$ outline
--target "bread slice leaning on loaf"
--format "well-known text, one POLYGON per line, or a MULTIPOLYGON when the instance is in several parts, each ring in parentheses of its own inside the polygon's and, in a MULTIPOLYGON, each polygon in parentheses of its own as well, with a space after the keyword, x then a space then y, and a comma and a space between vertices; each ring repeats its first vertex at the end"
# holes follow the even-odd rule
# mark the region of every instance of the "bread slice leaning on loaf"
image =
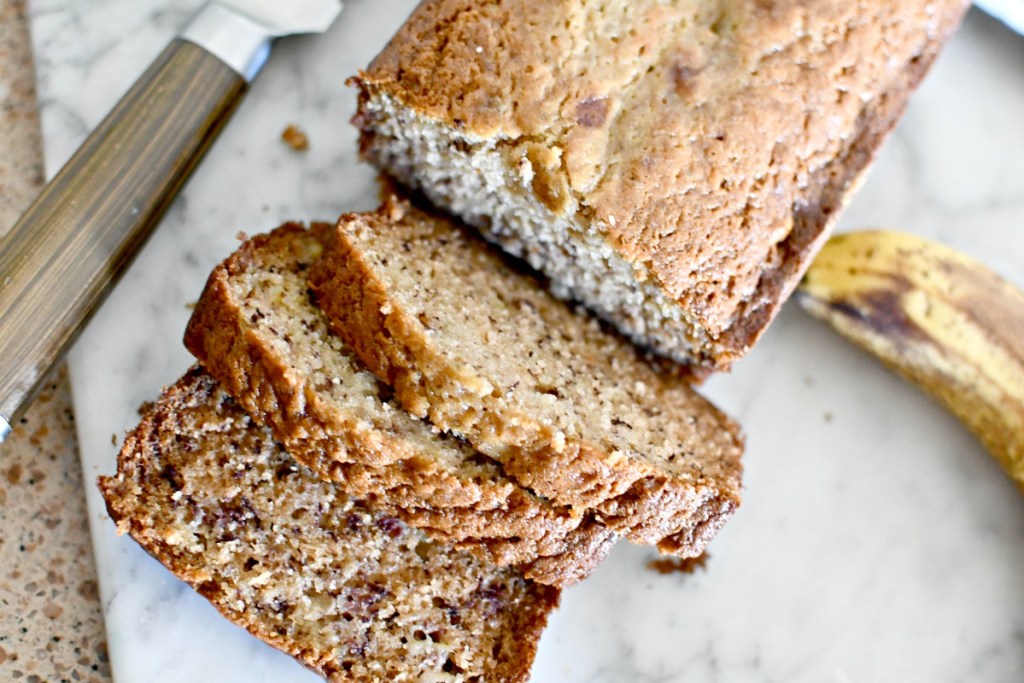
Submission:
POLYGON ((520 566, 528 577, 552 585, 566 585, 587 576, 608 553, 617 534, 594 517, 575 514, 568 505, 555 504, 534 494, 506 475, 498 464, 456 439, 438 434, 426 423, 407 414, 392 398, 390 388, 382 384, 353 356, 340 337, 330 334, 325 316, 310 299, 306 277, 308 266, 318 257, 330 226, 319 224, 309 230, 293 223, 247 241, 212 273, 195 308, 184 338, 187 347, 259 424, 269 426, 291 455, 327 479, 345 482, 346 492, 391 512, 440 541, 477 552, 496 564, 520 566))
POLYGON ((394 680, 525 682, 548 614, 557 606, 558 590, 527 581, 518 570, 497 568, 469 554, 444 548, 392 517, 368 510, 348 496, 343 486, 325 482, 288 456, 205 372, 194 368, 147 410, 139 426, 129 434, 119 456, 117 474, 99 481, 107 506, 120 531, 129 533, 143 548, 212 603, 226 617, 331 681, 369 683, 394 680))
POLYGON ((686 557, 698 554, 739 505, 742 442, 735 424, 695 392, 677 371, 647 362, 625 338, 604 330, 595 318, 573 311, 472 233, 444 217, 417 209, 404 200, 393 198, 378 213, 342 216, 334 236, 310 271, 310 283, 333 328, 376 375, 394 387, 396 397, 412 415, 428 417, 438 428, 458 435, 500 463, 508 477, 555 504, 571 506, 580 516, 594 515, 607 526, 637 543, 655 544, 664 552, 686 557))
POLYGON ((727 368, 753 345, 797 283, 849 195, 969 3, 964 0, 877 0, 854 2, 827 0, 611 0, 599 3, 580 0, 425 0, 368 69, 352 81, 362 90, 357 118, 365 157, 548 275, 559 295, 582 302, 640 344, 693 367, 696 375, 727 368))

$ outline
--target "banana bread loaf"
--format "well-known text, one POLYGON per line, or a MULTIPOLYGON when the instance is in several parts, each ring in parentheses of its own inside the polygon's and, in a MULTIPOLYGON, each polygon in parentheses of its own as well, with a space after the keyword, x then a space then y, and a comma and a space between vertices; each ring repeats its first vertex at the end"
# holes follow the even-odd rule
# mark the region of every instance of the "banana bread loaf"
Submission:
POLYGON ((753 344, 797 282, 855 185, 969 3, 964 0, 667 0, 611 0, 594 4, 578 0, 426 0, 364 73, 353 79, 362 92, 356 123, 365 157, 551 277, 556 293, 582 302, 636 341, 693 367, 695 376, 727 367, 753 344))
POLYGON ((427 416, 438 428, 455 433, 501 463, 507 476, 556 504, 572 506, 580 515, 596 515, 610 528, 638 543, 656 544, 664 553, 697 556, 739 504, 741 444, 737 426, 690 388, 675 365, 648 363, 625 338, 604 329, 595 318, 572 310, 477 237, 443 217, 425 212, 394 198, 376 213, 344 216, 322 255, 310 270, 310 283, 333 328, 380 379, 393 386, 400 403, 415 416, 427 416))
POLYGON ((184 335, 187 346, 222 385, 260 424, 269 426, 291 455, 326 478, 345 482, 348 495, 367 500, 444 542, 481 553, 498 565, 519 565, 528 577, 553 585, 566 585, 587 576, 610 549, 617 534, 592 516, 575 515, 569 506, 552 504, 509 479, 499 465, 458 440, 435 433, 424 421, 412 418, 390 397, 390 388, 383 385, 352 356, 340 338, 330 334, 325 317, 310 299, 305 271, 322 250, 321 239, 331 227, 321 224, 308 230, 293 224, 247 241, 211 274, 184 335))
POLYGON ((119 456, 117 476, 99 481, 107 506, 120 531, 129 533, 143 548, 211 602, 226 617, 332 681, 526 681, 540 635, 558 600, 558 590, 527 581, 518 570, 497 568, 466 553, 447 549, 391 517, 370 511, 348 497, 343 486, 325 482, 291 459, 204 371, 193 369, 148 409, 139 426, 127 438, 119 456))

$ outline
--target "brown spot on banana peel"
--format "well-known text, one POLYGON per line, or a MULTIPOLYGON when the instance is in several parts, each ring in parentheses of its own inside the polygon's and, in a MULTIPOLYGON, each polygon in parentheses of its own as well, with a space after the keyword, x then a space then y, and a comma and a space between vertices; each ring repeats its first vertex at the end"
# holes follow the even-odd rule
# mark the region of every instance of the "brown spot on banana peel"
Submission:
POLYGON ((1010 283, 991 271, 974 267, 962 262, 940 261, 939 267, 946 281, 959 284, 955 290, 945 292, 949 301, 990 335, 991 343, 996 344, 1024 366, 1024 295, 1010 283))
MULTIPOLYGON (((903 299, 914 287, 906 277, 896 274, 865 270, 860 271, 865 276, 870 275, 874 283, 872 287, 857 290, 855 294, 838 295, 821 288, 816 282, 828 279, 828 273, 815 272, 806 274, 795 294, 795 299, 807 310, 817 317, 834 324, 835 317, 848 320, 850 324, 871 330, 895 344, 902 344, 911 341, 918 343, 927 341, 927 336, 906 312, 903 299)), ((833 239, 846 239, 845 235, 833 239)))
POLYGON ((895 342, 902 340, 912 340, 918 342, 926 341, 927 337, 905 312, 902 302, 905 291, 872 290, 859 296, 856 301, 834 301, 827 303, 836 314, 850 318, 895 342))

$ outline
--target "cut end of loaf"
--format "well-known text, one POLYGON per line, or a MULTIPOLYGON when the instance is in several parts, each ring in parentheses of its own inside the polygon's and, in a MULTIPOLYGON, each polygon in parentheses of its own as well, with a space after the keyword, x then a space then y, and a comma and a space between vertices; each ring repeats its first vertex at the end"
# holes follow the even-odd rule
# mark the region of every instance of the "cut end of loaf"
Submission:
POLYGON ((694 375, 725 369, 756 342, 790 293, 915 87, 969 4, 963 0, 888 2, 872 6, 869 18, 862 4, 813 1, 708 3, 620 0, 599 3, 502 0, 468 8, 461 0, 434 0, 421 5, 355 83, 361 90, 358 125, 364 156, 550 277, 560 296, 581 301, 636 342, 694 368, 694 375))
POLYGON ((226 617, 333 681, 424 680, 449 682, 526 680, 547 615, 557 605, 558 590, 531 583, 514 569, 499 569, 464 552, 449 550, 390 517, 370 511, 348 498, 339 486, 324 481, 294 461, 201 371, 195 368, 155 404, 127 439, 119 457, 117 475, 99 482, 112 518, 147 551, 214 604, 226 617))
POLYGON ((499 139, 480 139, 463 133, 439 121, 413 112, 391 96, 355 78, 362 91, 359 116, 362 154, 401 182, 481 231, 484 236, 550 278, 552 290, 560 298, 582 302, 633 340, 663 356, 693 367, 695 376, 702 376, 710 369, 726 369, 744 350, 719 341, 670 297, 643 265, 631 265, 606 239, 610 226, 601 224, 586 208, 578 205, 568 189, 547 183, 542 157, 527 145, 499 139))

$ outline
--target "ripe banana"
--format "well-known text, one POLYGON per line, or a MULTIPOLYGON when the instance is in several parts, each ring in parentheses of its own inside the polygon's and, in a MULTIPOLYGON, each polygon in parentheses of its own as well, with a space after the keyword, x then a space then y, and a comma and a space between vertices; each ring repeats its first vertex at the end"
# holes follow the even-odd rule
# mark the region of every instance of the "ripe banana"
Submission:
POLYGON ((839 234, 827 242, 805 276, 797 292, 797 299, 809 313, 830 323, 840 333, 880 358, 885 364, 938 399, 969 427, 1024 491, 1024 293, 981 264, 948 247, 910 235, 882 230, 839 234))

